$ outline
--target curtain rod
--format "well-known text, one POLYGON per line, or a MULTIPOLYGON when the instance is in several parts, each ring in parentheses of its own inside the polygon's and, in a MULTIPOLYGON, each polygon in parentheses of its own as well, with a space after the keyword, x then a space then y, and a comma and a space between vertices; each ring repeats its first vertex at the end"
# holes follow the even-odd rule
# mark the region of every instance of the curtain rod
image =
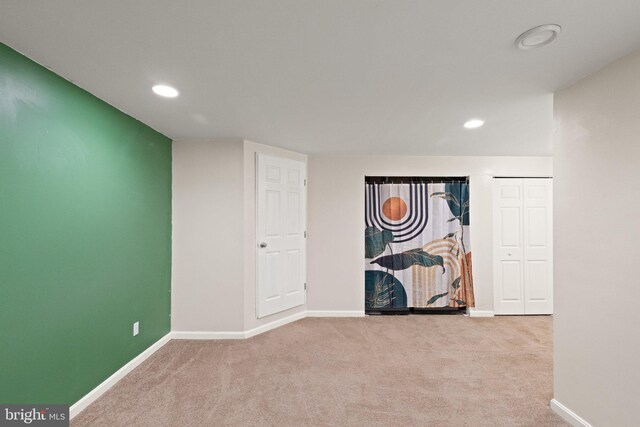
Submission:
POLYGON ((492 178, 497 179, 553 179, 553 177, 551 176, 495 176, 492 178))
POLYGON ((469 177, 461 176, 452 176, 448 177, 444 176, 437 177, 421 176, 365 176, 365 183, 406 183, 414 182, 425 183, 469 183, 469 177))

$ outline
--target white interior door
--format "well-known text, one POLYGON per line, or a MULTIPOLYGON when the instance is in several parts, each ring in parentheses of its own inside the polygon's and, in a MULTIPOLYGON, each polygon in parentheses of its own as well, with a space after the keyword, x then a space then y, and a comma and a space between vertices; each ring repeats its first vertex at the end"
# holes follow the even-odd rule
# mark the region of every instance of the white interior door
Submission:
POLYGON ((306 179, 306 166, 303 162, 257 154, 257 234, 256 248, 257 252, 257 316, 258 319, 305 303, 306 203, 305 191, 306 179))
POLYGON ((494 310, 496 314, 551 314, 553 310, 552 295, 553 284, 552 273, 552 180, 540 178, 503 178, 494 180, 494 310))

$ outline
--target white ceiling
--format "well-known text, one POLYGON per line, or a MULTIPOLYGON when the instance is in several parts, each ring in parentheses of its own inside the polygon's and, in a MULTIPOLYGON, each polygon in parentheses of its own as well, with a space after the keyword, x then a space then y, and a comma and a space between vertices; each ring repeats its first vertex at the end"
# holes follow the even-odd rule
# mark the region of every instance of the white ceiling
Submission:
POLYGON ((441 155, 551 155, 552 92, 640 46, 640 0, 272 0, 187 0, 83 0, 1 0, 0 5, 0 40, 152 127, 173 138, 205 138, 238 137, 308 153, 343 153, 441 155), (533 25, 559 23, 565 30, 554 44, 531 52, 514 48, 514 39, 533 25), (177 99, 161 99, 151 92, 152 84, 169 83, 182 92, 177 99), (475 130, 463 129, 462 123, 473 116, 486 119, 485 127, 475 130))

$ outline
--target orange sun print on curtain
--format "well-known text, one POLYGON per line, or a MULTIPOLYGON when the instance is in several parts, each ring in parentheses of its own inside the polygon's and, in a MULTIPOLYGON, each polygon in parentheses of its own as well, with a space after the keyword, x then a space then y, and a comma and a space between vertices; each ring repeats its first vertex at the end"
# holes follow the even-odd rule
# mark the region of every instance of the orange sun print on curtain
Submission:
POLYGON ((406 215, 407 211, 407 206, 404 200, 398 197, 389 197, 383 204, 382 208, 382 212, 384 216, 393 221, 398 221, 402 219, 406 215))

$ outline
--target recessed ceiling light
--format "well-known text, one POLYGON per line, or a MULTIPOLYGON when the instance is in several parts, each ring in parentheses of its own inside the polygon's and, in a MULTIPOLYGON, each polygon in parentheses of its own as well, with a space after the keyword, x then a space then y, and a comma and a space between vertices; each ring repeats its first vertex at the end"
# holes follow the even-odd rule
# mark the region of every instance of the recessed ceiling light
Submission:
POLYGON ((549 24, 543 25, 531 29, 521 34, 516 40, 516 45, 521 49, 526 50, 541 47, 549 44, 555 40, 562 30, 561 26, 554 24, 549 24))
POLYGON ((464 123, 464 127, 468 129, 473 129, 478 128, 484 125, 484 120, 478 119, 471 119, 464 123))
POLYGON ((153 92, 161 96, 173 98, 178 96, 179 92, 174 88, 170 86, 166 85, 156 85, 152 87, 153 92))

